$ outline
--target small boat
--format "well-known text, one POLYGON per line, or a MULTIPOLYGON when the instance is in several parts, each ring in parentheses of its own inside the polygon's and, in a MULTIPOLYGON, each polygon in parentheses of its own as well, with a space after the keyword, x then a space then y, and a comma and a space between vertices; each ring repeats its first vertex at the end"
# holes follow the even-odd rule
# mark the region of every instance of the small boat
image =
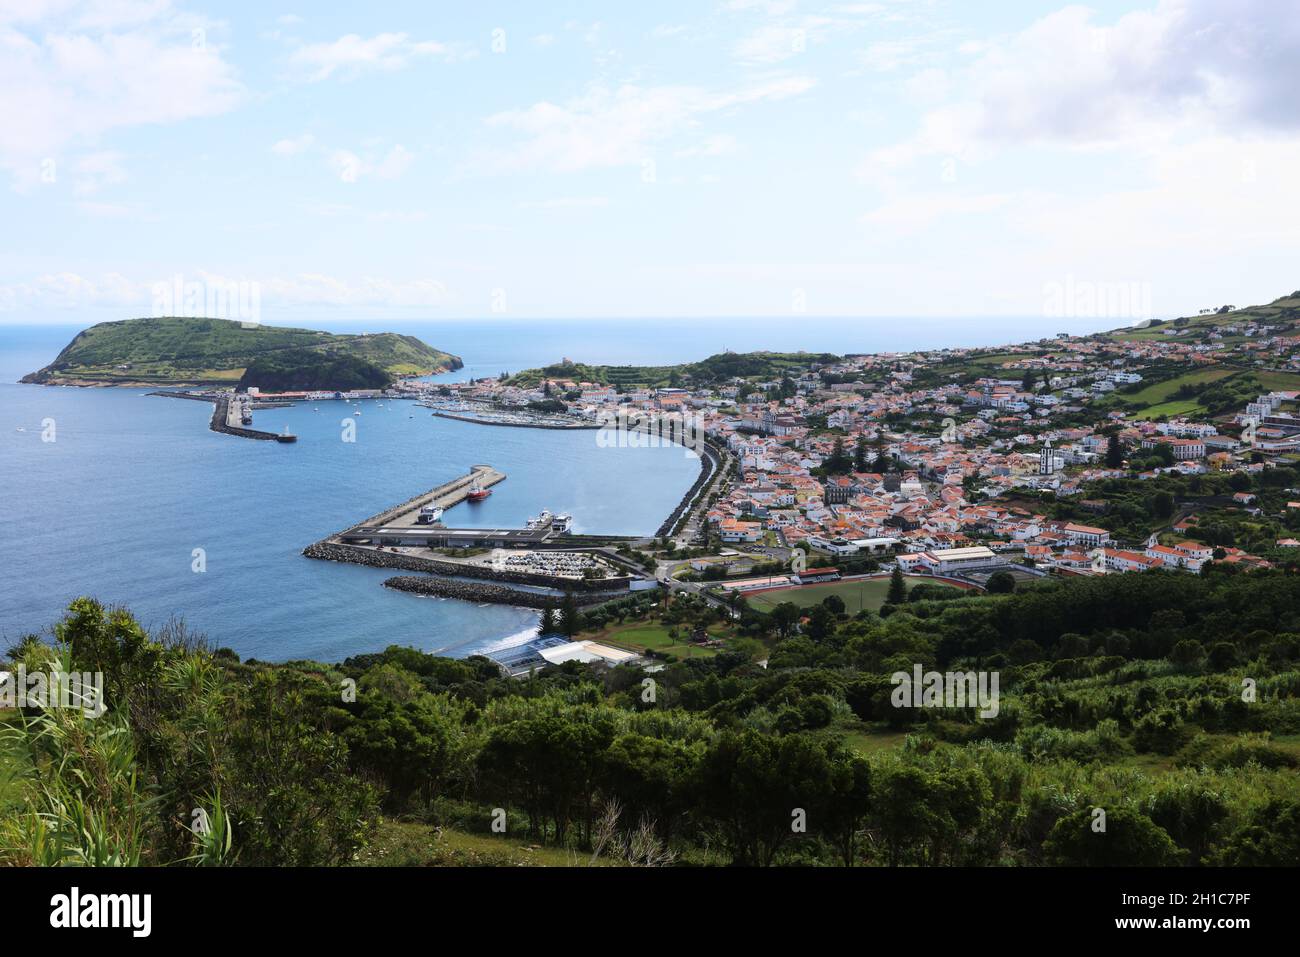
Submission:
POLYGON ((467 494, 468 501, 473 502, 481 502, 491 495, 491 490, 483 487, 476 481, 467 494))

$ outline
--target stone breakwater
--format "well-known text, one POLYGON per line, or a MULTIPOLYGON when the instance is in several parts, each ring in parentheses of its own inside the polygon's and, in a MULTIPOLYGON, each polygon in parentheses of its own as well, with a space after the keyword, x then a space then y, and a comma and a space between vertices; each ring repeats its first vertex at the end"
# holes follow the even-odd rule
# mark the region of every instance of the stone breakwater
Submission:
POLYGON ((577 423, 571 424, 519 421, 508 421, 492 420, 469 415, 464 415, 433 410, 432 415, 436 417, 480 425, 502 427, 558 430, 562 431, 595 430, 601 429, 600 425, 577 423))
POLYGON ((628 577, 616 579, 559 581, 549 577, 502 570, 480 565, 470 566, 455 562, 433 559, 326 541, 307 546, 302 555, 313 559, 348 563, 387 569, 423 572, 472 579, 547 587, 571 591, 578 595, 585 593, 611 593, 611 585, 622 595, 628 594, 628 577))
POLYGON ((229 400, 225 398, 220 398, 215 401, 213 416, 210 422, 210 429, 214 432, 258 440, 280 441, 283 437, 273 433, 228 425, 228 412, 229 400))
MULTIPOLYGON (((558 605, 558 596, 523 591, 487 582, 417 576, 397 576, 384 581, 384 587, 417 594, 450 598, 469 602, 503 604, 534 608, 541 608, 558 605)), ((575 596, 575 601, 582 606, 606 600, 608 596, 587 594, 575 596)))
POLYGON ((701 448, 701 471, 696 480, 664 522, 655 533, 655 537, 664 537, 672 534, 679 521, 705 487, 721 464, 722 456, 707 439, 701 448))

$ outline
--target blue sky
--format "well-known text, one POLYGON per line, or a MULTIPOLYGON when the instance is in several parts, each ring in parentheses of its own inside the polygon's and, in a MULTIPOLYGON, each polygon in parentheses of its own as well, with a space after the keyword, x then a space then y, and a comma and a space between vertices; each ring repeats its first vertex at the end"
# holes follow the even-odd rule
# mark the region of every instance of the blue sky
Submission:
POLYGON ((157 282, 255 283, 264 322, 343 318, 770 316, 1040 315, 1061 283, 1140 286, 1157 316, 1270 299, 1299 287, 1300 17, 1275 0, 1171 0, 1134 3, 746 0, 654 2, 304 4, 0 0, 0 322, 83 322, 150 314, 157 282))

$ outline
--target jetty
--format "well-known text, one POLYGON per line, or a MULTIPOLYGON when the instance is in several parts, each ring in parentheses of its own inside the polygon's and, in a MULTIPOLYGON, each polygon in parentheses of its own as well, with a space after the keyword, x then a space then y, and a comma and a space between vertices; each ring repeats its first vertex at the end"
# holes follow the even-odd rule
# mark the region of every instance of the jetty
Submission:
POLYGON ((287 432, 277 434, 248 428, 252 420, 252 411, 261 408, 289 407, 292 403, 255 403, 251 400, 233 393, 207 392, 156 391, 147 394, 155 396, 186 399, 213 403, 214 407, 209 427, 211 431, 255 440, 274 441, 284 444, 297 442, 297 437, 287 432))
POLYGON ((418 521, 420 510, 426 507, 438 507, 446 510, 465 501, 475 487, 486 489, 506 479, 505 474, 488 465, 474 465, 467 474, 451 480, 396 506, 369 518, 348 529, 337 537, 352 533, 363 527, 391 527, 404 529, 416 526, 423 528, 418 521))

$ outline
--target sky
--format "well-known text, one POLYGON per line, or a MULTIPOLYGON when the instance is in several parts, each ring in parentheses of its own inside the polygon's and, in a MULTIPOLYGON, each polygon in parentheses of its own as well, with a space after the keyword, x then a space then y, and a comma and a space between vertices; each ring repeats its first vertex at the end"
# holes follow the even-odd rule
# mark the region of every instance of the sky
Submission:
POLYGON ((1062 5, 1056 2, 725 0, 332 3, 0 0, 0 323, 76 323, 184 311, 171 289, 211 303, 255 303, 260 322, 330 319, 763 316, 1033 316, 1115 308, 1135 319, 1266 301, 1300 288, 1300 16, 1291 0, 1166 0, 1062 5))

